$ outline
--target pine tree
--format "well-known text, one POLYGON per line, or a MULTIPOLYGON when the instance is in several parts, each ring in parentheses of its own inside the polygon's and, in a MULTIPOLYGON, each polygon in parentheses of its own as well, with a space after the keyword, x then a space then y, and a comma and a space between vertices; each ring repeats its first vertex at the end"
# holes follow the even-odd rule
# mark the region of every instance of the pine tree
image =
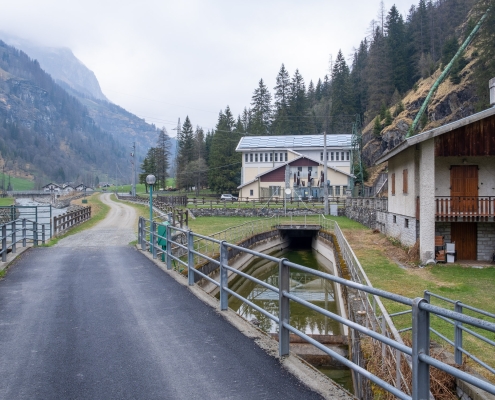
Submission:
POLYGON ((187 186, 181 174, 185 171, 186 167, 194 158, 194 133, 192 125, 188 116, 187 115, 185 120, 180 133, 180 138, 177 144, 178 148, 177 157, 178 161, 176 175, 177 173, 177 179, 176 184, 178 188, 183 189, 187 189, 187 186))
POLYGON ((209 167, 208 179, 209 187, 217 193, 225 193, 236 192, 237 188, 240 184, 241 168, 241 153, 237 153, 235 149, 241 137, 241 133, 236 130, 236 125, 229 107, 227 106, 225 112, 220 112, 215 131, 211 138, 211 143, 208 169, 209 167))
POLYGON ((154 155, 156 182, 157 186, 165 188, 166 186, 166 180, 168 176, 168 170, 170 166, 170 139, 167 132, 165 126, 160 131, 158 136, 157 145, 154 151, 154 155))
POLYGON ((289 74, 285 68, 284 63, 282 65, 276 79, 276 85, 274 89, 274 117, 272 125, 272 133, 275 135, 286 135, 290 133, 290 125, 288 119, 288 111, 290 96, 290 79, 289 74))
POLYGON ((268 135, 272 118, 271 101, 271 94, 261 78, 258 88, 254 91, 251 102, 252 108, 252 116, 251 120, 250 133, 254 135, 268 135))
POLYGON ((387 31, 387 38, 388 58, 390 61, 392 84, 400 93, 404 93, 408 89, 409 85, 408 62, 406 49, 407 45, 405 35, 405 29, 404 22, 395 5, 391 9, 387 16, 387 21, 386 25, 387 31))
POLYGON ((333 133, 344 133, 345 128, 342 124, 343 116, 355 114, 352 105, 352 98, 350 80, 350 72, 341 50, 339 50, 332 71, 331 103, 330 116, 331 114, 331 129, 333 133))
POLYGON ((308 134, 307 113, 307 108, 306 91, 303 77, 299 72, 299 70, 296 70, 290 84, 290 93, 288 110, 288 114, 290 130, 290 134, 298 135, 308 134))

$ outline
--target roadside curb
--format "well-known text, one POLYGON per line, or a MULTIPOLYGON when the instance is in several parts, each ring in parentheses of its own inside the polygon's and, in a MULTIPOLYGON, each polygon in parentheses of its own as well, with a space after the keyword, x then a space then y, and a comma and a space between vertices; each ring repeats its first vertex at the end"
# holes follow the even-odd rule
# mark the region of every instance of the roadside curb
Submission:
POLYGON ((19 256, 33 247, 34 246, 27 246, 25 247, 21 247, 17 249, 16 248, 16 253, 12 253, 12 252, 7 254, 7 261, 5 262, 1 262, 0 260, 0 271, 6 270, 19 256))

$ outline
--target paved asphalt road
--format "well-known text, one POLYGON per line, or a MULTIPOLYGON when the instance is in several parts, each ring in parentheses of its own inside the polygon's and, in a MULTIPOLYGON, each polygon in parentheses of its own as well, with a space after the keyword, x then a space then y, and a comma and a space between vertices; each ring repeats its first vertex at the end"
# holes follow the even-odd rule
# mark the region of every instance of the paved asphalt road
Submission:
POLYGON ((61 247, 37 248, 25 253, 16 261, 0 284, 0 399, 300 399, 312 399, 321 397, 309 390, 281 367, 278 361, 261 350, 252 339, 246 337, 184 287, 180 285, 131 246, 93 247, 61 247))

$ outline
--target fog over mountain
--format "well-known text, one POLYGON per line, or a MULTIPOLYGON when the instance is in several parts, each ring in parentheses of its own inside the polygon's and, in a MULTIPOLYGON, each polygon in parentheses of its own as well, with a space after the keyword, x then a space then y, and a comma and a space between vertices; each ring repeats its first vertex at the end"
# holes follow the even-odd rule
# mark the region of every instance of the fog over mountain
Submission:
POLYGON ((69 48, 59 48, 42 46, 30 41, 17 37, 11 35, 5 32, 0 31, 0 40, 18 49, 23 51, 33 59, 37 59, 41 66, 55 81, 63 86, 67 86, 84 95, 92 97, 99 100, 108 100, 102 92, 98 81, 93 71, 87 68, 72 52, 69 48))

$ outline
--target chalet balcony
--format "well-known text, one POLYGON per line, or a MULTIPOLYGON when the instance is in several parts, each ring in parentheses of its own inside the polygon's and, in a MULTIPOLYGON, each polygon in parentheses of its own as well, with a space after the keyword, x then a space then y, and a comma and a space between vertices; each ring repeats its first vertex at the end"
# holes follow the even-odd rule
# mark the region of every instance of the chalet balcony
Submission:
POLYGON ((471 196, 457 196, 453 197, 447 196, 435 196, 435 215, 437 221, 486 221, 493 220, 495 216, 495 196, 479 196, 475 197, 471 196))

